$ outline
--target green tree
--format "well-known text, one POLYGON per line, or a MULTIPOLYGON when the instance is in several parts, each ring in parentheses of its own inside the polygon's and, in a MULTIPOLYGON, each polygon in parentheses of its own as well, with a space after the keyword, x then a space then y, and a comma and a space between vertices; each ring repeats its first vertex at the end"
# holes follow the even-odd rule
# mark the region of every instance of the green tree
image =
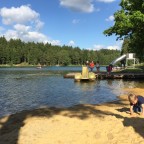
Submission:
POLYGON ((7 57, 7 40, 3 37, 1 37, 0 40, 0 64, 6 64, 7 62, 6 63, 7 59, 6 61, 7 57))
POLYGON ((121 55, 131 52, 130 46, 129 45, 130 41, 129 38, 125 38, 123 44, 122 43, 121 55))
POLYGON ((118 11, 114 13, 115 22, 114 26, 113 26, 103 32, 107 36, 111 36, 109 35, 115 34, 117 37, 117 39, 129 38, 130 42, 129 44, 132 49, 133 49, 132 51, 137 53, 137 54, 141 60, 143 59, 144 51, 144 34, 143 36, 144 30, 144 1, 142 0, 121 0, 120 7, 121 5, 121 10, 118 10, 118 11))
POLYGON ((102 49, 98 51, 91 50, 81 49, 78 47, 65 46, 56 46, 49 44, 29 42, 27 43, 23 42, 19 39, 10 39, 8 42, 4 37, 0 37, 0 64, 19 64, 24 62, 25 63, 36 65, 40 63, 40 64, 45 65, 57 65, 55 64, 64 65, 70 65, 68 64, 77 65, 81 65, 85 64, 87 60, 89 61, 93 60, 95 63, 98 59, 100 62, 100 64, 108 64, 119 55, 119 51, 115 50, 112 50, 102 49))
POLYGON ((69 65, 70 63, 70 59, 69 54, 67 50, 61 50, 60 52, 59 50, 58 57, 58 64, 63 65, 69 65))

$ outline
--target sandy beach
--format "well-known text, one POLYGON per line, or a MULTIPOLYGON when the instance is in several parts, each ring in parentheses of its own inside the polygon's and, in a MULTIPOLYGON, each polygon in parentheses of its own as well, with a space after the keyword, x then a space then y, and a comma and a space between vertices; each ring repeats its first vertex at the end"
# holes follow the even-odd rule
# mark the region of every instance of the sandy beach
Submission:
MULTIPOLYGON (((144 144, 144 117, 139 114, 132 118, 129 112, 129 103, 127 99, 127 94, 119 96, 120 100, 109 103, 107 103, 100 105, 80 105, 74 106, 70 108, 42 108, 30 111, 23 111, 19 113, 12 115, 6 117, 0 118, 0 144, 144 144)), ((126 93, 133 92, 136 94, 144 95, 144 89, 135 88, 133 89, 125 89, 126 93)))

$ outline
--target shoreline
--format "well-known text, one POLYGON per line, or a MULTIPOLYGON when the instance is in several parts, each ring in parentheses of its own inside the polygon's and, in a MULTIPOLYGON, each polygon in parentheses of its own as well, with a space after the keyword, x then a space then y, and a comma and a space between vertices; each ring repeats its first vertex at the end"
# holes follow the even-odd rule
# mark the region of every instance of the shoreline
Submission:
POLYGON ((22 113, 26 113, 24 112, 28 113, 30 112, 30 113, 34 111, 46 109, 59 109, 57 110, 62 109, 70 109, 74 107, 79 107, 88 105, 101 106, 113 103, 117 104, 115 103, 120 103, 118 102, 122 100, 118 97, 120 96, 117 96, 118 100, 108 101, 110 102, 105 102, 98 104, 78 104, 73 106, 67 107, 57 107, 53 106, 49 107, 50 106, 44 106, 32 109, 24 110, 16 112, 17 113, 8 114, 1 116, 0 115, 0 119, 1 119, 15 115, 22 113))
MULTIPOLYGON (((126 95, 121 95, 123 96, 118 96, 119 100, 102 104, 94 105, 87 104, 83 105, 78 105, 68 108, 59 108, 49 107, 51 108, 46 107, 33 110, 27 110, 8 116, 0 118, 0 140, 2 144, 11 144, 15 143, 20 144, 81 144, 106 144, 104 143, 111 144, 120 144, 124 143, 133 144, 140 143, 138 144, 143 144, 144 134, 143 124, 144 118, 138 114, 136 114, 136 117, 131 117, 129 113, 128 114, 129 108, 129 103, 126 95)), ((132 89, 125 89, 126 93, 130 92, 134 92, 136 94, 144 95, 144 89, 140 88, 134 88, 132 89)))

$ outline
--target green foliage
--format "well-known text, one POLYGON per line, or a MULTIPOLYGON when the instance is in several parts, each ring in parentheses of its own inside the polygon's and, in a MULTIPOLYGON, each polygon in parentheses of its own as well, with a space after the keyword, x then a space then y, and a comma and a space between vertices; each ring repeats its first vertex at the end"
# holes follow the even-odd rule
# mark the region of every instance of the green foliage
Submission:
POLYGON ((129 38, 129 44, 127 50, 128 52, 131 51, 136 53, 140 60, 140 61, 144 61, 144 34, 143 36, 144 30, 144 1, 142 0, 121 0, 121 4, 120 2, 121 9, 114 13, 115 22, 114 26, 113 26, 108 29, 104 31, 104 33, 106 36, 110 36, 114 33, 117 37, 117 39, 129 38))
POLYGON ((121 55, 129 53, 133 53, 133 51, 131 47, 130 46, 130 39, 129 38, 125 38, 123 44, 122 43, 121 55))
POLYGON ((46 43, 48 44, 30 42, 26 43, 21 41, 22 40, 15 40, 11 39, 10 41, 6 41, 5 37, 1 37, 0 40, 0 65, 7 64, 11 65, 15 64, 19 64, 23 63, 24 64, 35 65, 39 64, 44 65, 84 65, 87 60, 89 61, 93 60, 94 62, 99 61, 101 65, 108 65, 111 61, 120 56, 120 51, 116 50, 110 50, 104 49, 97 51, 81 49, 77 47, 74 48, 69 46, 51 46, 53 45, 46 43))
POLYGON ((121 70, 121 72, 126 73, 137 73, 144 72, 141 68, 129 68, 121 70))

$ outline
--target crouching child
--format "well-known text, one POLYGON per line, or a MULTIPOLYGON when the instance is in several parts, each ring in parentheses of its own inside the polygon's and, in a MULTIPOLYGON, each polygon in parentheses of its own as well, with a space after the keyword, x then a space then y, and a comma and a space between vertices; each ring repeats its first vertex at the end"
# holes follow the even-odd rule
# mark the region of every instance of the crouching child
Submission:
POLYGON ((133 115, 135 111, 136 113, 139 112, 140 112, 143 117, 144 115, 144 97, 139 95, 131 94, 129 94, 128 97, 128 99, 130 103, 130 114, 133 115))

